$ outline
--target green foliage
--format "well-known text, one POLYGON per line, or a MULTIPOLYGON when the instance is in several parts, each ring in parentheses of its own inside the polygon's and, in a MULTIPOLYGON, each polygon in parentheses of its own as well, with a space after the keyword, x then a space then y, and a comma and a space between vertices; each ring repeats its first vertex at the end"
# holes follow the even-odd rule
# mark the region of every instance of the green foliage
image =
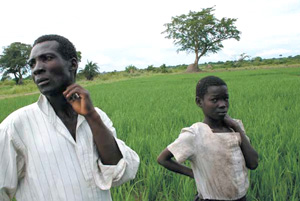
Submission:
POLYGON ((201 57, 209 53, 215 53, 223 48, 222 41, 233 38, 239 41, 240 37, 240 31, 238 31, 235 25, 236 19, 232 18, 223 18, 220 20, 215 17, 212 13, 214 11, 214 7, 202 9, 200 12, 195 12, 191 11, 187 14, 179 15, 181 16, 172 17, 171 23, 165 24, 166 29, 163 33, 167 34, 166 38, 173 39, 175 45, 180 47, 177 51, 185 51, 189 53, 193 52, 197 55, 194 63, 198 67, 198 62, 201 57))
POLYGON ((262 59, 262 58, 258 56, 259 57, 256 57, 253 59, 252 60, 253 65, 261 65, 262 59))
POLYGON ((79 71, 79 74, 83 74, 87 80, 93 80, 95 76, 99 74, 100 72, 99 73, 99 68, 97 64, 98 63, 95 63, 91 61, 87 61, 87 64, 86 64, 84 69, 79 71))
POLYGON ((164 73, 168 72, 167 67, 164 63, 163 65, 162 65, 159 67, 155 67, 152 65, 148 66, 146 69, 147 72, 158 73, 164 73))
POLYGON ((155 71, 155 67, 153 65, 149 65, 146 69, 146 71, 153 71, 151 72, 155 71))
POLYGON ((164 64, 160 66, 160 69, 161 73, 167 73, 168 71, 168 70, 165 64, 164 64))
POLYGON ((148 72, 157 73, 169 73, 173 71, 170 69, 172 67, 168 67, 164 64, 163 64, 159 67, 155 67, 152 65, 148 66, 145 70, 148 72))
POLYGON ((76 51, 78 63, 80 63, 82 58, 81 53, 82 55, 81 51, 77 51, 77 53, 76 51))
POLYGON ((16 84, 23 84, 23 75, 25 75, 29 70, 30 69, 27 63, 28 57, 29 59, 30 52, 32 48, 31 45, 24 44, 19 42, 15 42, 10 45, 6 47, 3 48, 3 55, 0 55, 0 73, 3 73, 3 76, 6 77, 11 74, 14 76, 16 84))
POLYGON ((130 73, 134 73, 138 71, 138 68, 133 65, 130 65, 125 68, 125 72, 130 73))

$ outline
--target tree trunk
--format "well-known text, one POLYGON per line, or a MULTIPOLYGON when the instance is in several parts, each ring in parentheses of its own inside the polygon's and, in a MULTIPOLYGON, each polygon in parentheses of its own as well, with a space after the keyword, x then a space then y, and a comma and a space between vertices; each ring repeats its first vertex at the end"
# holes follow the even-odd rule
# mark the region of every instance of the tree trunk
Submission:
POLYGON ((20 75, 18 81, 18 85, 22 85, 23 84, 23 80, 22 75, 20 75))
POLYGON ((15 78, 16 85, 18 85, 18 82, 19 80, 16 74, 17 73, 13 73, 15 78))
POLYGON ((194 63, 189 65, 186 70, 186 72, 190 73, 197 72, 201 71, 198 66, 198 62, 200 57, 199 58, 198 53, 196 50, 196 57, 194 63))
POLYGON ((20 72, 20 68, 19 71, 18 75, 19 74, 17 81, 19 81, 17 83, 18 85, 22 85, 23 83, 22 73, 20 72))

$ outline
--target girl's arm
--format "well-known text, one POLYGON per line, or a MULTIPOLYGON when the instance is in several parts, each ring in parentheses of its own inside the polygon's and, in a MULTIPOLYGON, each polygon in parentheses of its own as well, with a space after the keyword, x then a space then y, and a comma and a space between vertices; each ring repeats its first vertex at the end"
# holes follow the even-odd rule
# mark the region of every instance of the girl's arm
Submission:
POLYGON ((158 157, 157 160, 158 163, 166 168, 171 171, 188 176, 192 178, 194 178, 194 177, 192 169, 186 166, 182 165, 174 160, 172 160, 173 155, 167 148, 163 150, 158 157))
POLYGON ((241 144, 240 146, 245 159, 246 164, 247 168, 251 169, 252 170, 256 169, 258 165, 258 154, 251 145, 247 138, 246 137, 245 133, 243 130, 236 121, 234 121, 229 115, 225 115, 227 116, 224 119, 225 123, 230 127, 236 132, 239 132, 241 137, 241 144))
POLYGON ((258 165, 258 154, 251 145, 247 138, 246 137, 245 133, 238 125, 238 127, 237 129, 233 128, 235 131, 240 133, 241 139, 241 149, 245 159, 247 168, 251 169, 252 170, 256 169, 258 165))

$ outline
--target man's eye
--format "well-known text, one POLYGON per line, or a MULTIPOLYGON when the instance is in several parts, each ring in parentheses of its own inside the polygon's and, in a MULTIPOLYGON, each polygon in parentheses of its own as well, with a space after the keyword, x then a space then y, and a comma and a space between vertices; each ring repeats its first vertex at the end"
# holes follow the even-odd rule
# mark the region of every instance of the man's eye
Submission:
POLYGON ((29 63, 28 61, 28 65, 31 67, 29 68, 33 68, 35 66, 35 62, 34 61, 30 61, 29 63))
POLYGON ((47 61, 49 61, 53 59, 53 57, 49 55, 47 55, 46 58, 47 61))
POLYGON ((42 56, 41 57, 41 58, 43 62, 47 61, 51 61, 53 58, 53 56, 49 55, 44 55, 42 56))

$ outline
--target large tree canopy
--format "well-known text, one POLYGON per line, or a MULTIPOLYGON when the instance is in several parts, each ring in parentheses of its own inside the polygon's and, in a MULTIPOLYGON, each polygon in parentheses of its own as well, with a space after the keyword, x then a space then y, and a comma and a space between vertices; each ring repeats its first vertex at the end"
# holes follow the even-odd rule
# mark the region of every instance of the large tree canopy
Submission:
POLYGON ((3 76, 6 76, 10 74, 13 74, 16 82, 16 84, 22 84, 23 82, 23 75, 27 73, 30 69, 28 65, 27 66, 27 61, 29 57, 31 49, 32 49, 31 45, 24 44, 19 42, 15 42, 8 46, 3 48, 3 55, 0 55, 0 72, 3 73, 3 76))
POLYGON ((179 47, 176 52, 185 51, 189 53, 194 52, 196 56, 195 60, 188 70, 195 71, 199 71, 198 65, 199 59, 203 56, 209 53, 215 53, 223 48, 222 41, 233 38, 239 41, 241 32, 237 30, 236 26, 234 24, 237 19, 231 18, 223 18, 220 20, 216 18, 212 12, 214 11, 214 7, 202 9, 200 12, 195 12, 191 11, 186 16, 185 14, 178 16, 172 18, 171 22, 164 25, 167 29, 163 33, 167 34, 166 38, 173 39, 174 44, 179 47))

